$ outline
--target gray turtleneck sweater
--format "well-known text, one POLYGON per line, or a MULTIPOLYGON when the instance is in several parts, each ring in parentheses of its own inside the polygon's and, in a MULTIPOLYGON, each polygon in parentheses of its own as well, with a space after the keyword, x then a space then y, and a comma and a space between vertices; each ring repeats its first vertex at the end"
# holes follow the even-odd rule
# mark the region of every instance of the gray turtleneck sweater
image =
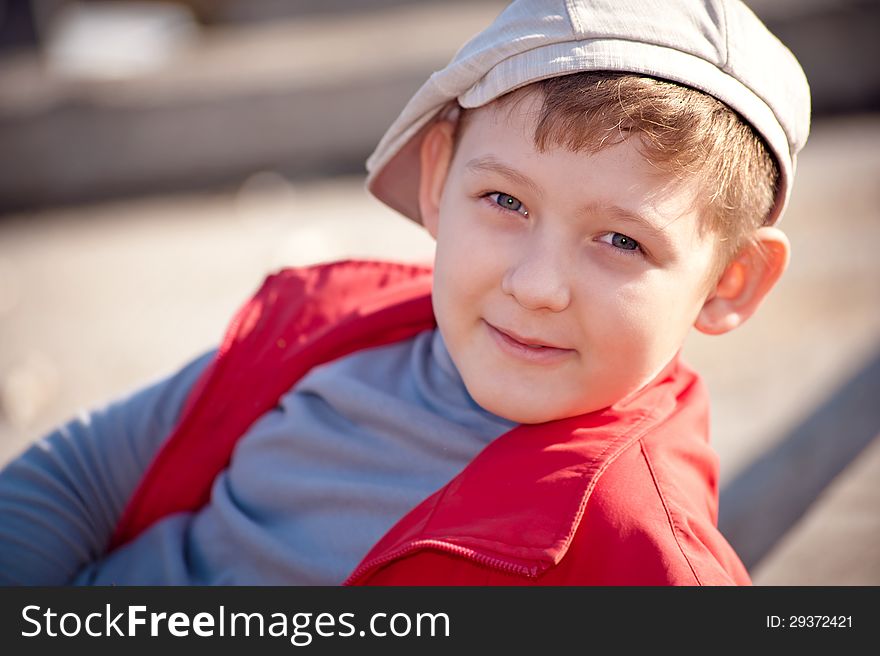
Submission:
POLYGON ((176 421, 189 390, 214 354, 206 353, 174 375, 131 396, 69 423, 40 441, 0 472, 0 584, 95 584, 140 585, 191 584, 340 584, 386 531, 419 502, 453 478, 486 444, 515 425, 484 410, 469 395, 436 329, 397 344, 361 351, 314 369, 281 398, 276 408, 261 417, 238 442, 229 466, 214 482, 210 503, 198 512, 172 515, 155 524, 133 542, 106 556, 101 555, 128 498, 176 421))

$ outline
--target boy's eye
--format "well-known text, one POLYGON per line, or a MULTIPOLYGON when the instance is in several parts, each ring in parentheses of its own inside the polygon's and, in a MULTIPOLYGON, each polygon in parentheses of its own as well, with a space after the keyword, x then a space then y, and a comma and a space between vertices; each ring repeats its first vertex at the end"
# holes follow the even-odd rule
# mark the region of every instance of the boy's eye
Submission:
POLYGON ((619 233, 613 233, 611 243, 617 247, 626 250, 636 250, 639 246, 638 242, 627 236, 619 233))
POLYGON ((621 233, 609 233, 602 236, 600 240, 610 244, 619 250, 626 251, 636 251, 641 249, 639 242, 621 233))
POLYGON ((494 201, 499 206, 512 211, 520 213, 526 216, 528 215, 528 211, 524 208, 522 203, 516 198, 507 194, 499 192, 495 192, 487 196, 494 201))

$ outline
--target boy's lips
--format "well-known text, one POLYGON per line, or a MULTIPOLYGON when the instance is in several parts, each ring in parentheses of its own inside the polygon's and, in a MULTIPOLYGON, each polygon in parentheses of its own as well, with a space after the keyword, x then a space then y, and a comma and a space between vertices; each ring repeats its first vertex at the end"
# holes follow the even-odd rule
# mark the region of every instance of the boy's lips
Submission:
POLYGON ((540 338, 525 336, 506 328, 497 327, 484 320, 490 334, 501 350, 510 355, 534 363, 553 363, 565 358, 576 351, 556 345, 540 338))

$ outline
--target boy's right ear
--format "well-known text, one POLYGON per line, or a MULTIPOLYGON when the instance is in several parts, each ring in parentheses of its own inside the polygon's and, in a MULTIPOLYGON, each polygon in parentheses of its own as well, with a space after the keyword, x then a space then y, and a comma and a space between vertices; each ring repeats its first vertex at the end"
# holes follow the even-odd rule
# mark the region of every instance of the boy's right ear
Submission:
POLYGON ((446 120, 438 120, 429 127, 421 143, 420 153, 419 205, 422 222, 431 235, 436 239, 439 222, 440 201, 454 150, 454 137, 457 123, 446 120))

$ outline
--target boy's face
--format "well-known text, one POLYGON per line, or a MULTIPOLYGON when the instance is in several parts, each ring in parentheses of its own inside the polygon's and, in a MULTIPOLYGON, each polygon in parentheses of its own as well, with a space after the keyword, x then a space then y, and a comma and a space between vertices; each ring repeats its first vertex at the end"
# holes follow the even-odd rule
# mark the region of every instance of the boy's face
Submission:
POLYGON ((534 120, 541 98, 534 93, 508 108, 486 107, 473 111, 450 160, 453 145, 446 139, 436 158, 438 166, 424 169, 425 179, 436 181, 435 212, 423 207, 424 222, 437 241, 433 302, 441 334, 470 394, 485 409, 519 423, 537 423, 594 411, 614 404, 652 380, 677 352, 707 297, 716 238, 698 235, 695 186, 669 180, 640 155, 636 136, 592 154, 555 148, 538 153, 533 142, 534 120))

